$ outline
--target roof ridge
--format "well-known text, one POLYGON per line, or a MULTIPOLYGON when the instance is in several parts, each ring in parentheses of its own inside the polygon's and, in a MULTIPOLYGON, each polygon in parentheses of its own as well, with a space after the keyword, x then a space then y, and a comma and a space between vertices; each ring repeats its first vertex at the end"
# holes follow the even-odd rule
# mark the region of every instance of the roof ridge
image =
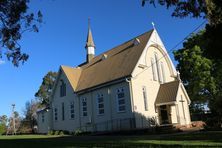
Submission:
POLYGON ((151 30, 145 32, 141 34, 126 41, 108 50, 107 50, 104 52, 96 56, 95 58, 101 55, 103 55, 103 54, 116 48, 129 42, 136 38, 137 38, 146 34, 147 33, 149 33, 153 31, 155 29, 151 29, 151 30))
POLYGON ((86 67, 88 67, 94 64, 95 61, 96 63, 95 59, 105 54, 106 53, 107 53, 119 47, 120 46, 121 46, 128 43, 132 41, 133 39, 138 38, 146 34, 150 33, 154 31, 154 29, 152 29, 150 30, 145 32, 139 35, 137 35, 137 36, 130 39, 112 48, 101 53, 93 58, 91 62, 87 63, 84 62, 84 63, 77 65, 81 67, 84 66, 89 65, 86 67))

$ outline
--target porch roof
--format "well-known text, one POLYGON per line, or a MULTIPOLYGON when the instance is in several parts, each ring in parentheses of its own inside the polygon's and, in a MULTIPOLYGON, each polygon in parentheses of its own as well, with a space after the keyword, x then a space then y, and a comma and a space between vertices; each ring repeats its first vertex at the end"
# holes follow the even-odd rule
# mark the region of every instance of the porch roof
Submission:
POLYGON ((169 82, 167 83, 161 84, 159 89, 155 103, 157 105, 163 104, 167 104, 176 102, 176 98, 177 96, 178 90, 180 83, 177 79, 176 81, 169 82))

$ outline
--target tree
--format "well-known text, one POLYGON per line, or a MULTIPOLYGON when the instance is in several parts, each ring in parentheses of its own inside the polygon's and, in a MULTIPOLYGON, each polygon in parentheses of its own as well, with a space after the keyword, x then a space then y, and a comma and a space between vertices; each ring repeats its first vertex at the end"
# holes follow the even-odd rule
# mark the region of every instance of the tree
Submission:
POLYGON ((54 82, 56 80, 57 72, 53 72, 51 71, 47 73, 44 77, 41 85, 38 91, 36 92, 35 97, 36 97, 40 100, 41 104, 46 106, 46 108, 49 104, 49 98, 51 94, 54 82))
POLYGON ((14 111, 14 115, 15 125, 15 131, 14 131, 14 127, 13 118, 11 117, 10 116, 9 121, 7 129, 7 134, 14 134, 14 132, 16 133, 20 126, 21 120, 21 118, 18 112, 16 111, 14 111))
POLYGON ((4 116, 0 116, 0 135, 5 134, 7 130, 7 122, 8 120, 6 115, 2 115, 4 116))
POLYGON ((22 119, 21 124, 19 130, 19 132, 24 133, 35 133, 35 127, 37 124, 37 115, 36 113, 39 108, 40 104, 39 102, 35 100, 30 100, 32 101, 27 101, 26 104, 24 112, 25 118, 22 119))
POLYGON ((40 24, 42 21, 42 15, 40 11, 37 14, 37 16, 34 15, 34 13, 30 13, 28 12, 28 8, 29 0, 0 0, 0 59, 2 59, 4 54, 5 56, 6 54, 7 59, 12 62, 15 66, 19 66, 19 62, 25 63, 24 62, 28 60, 28 56, 26 53, 22 53, 20 43, 19 45, 19 40, 21 40, 23 33, 27 31, 31 31, 38 32, 38 29, 37 24, 40 24))
POLYGON ((191 16, 195 18, 203 17, 208 19, 211 25, 216 25, 222 23, 222 0, 157 0, 159 1, 153 0, 142 0, 142 6, 144 6, 146 2, 147 2, 154 5, 155 7, 156 3, 157 3, 168 8, 173 7, 174 9, 172 16, 177 17, 183 18, 184 17, 191 16))
MULTIPOLYGON (((202 104, 207 104, 211 111, 213 118, 218 121, 213 123, 218 123, 219 127, 222 122, 222 82, 221 84, 222 78, 222 58, 217 57, 222 55, 217 55, 211 51, 212 47, 208 45, 212 42, 208 35, 208 31, 201 31, 187 39, 187 41, 183 43, 183 48, 176 51, 174 53, 175 58, 178 62, 177 68, 181 73, 181 78, 184 84, 188 91, 188 93, 192 101, 193 110, 198 110, 198 107, 202 104)), ((215 34, 219 34, 216 31, 215 34)))

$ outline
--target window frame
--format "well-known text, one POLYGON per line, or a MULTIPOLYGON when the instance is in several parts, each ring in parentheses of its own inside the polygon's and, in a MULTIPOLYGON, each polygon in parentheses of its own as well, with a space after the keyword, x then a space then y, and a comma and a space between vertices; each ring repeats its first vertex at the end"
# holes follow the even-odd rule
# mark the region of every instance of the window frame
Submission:
POLYGON ((58 108, 56 106, 54 109, 54 121, 58 121, 58 108))
POLYGON ((65 104, 66 103, 62 102, 62 121, 66 120, 65 119, 65 104))
POLYGON ((75 106, 74 101, 71 101, 70 104, 70 118, 71 120, 75 119, 75 106))
POLYGON ((165 67, 163 62, 160 63, 162 74, 162 78, 164 84, 166 82, 165 71, 165 67))
POLYGON ((62 97, 66 96, 66 84, 63 80, 59 80, 61 81, 60 90, 60 97, 62 97))
POLYGON ((100 116, 105 114, 105 109, 104 96, 102 93, 98 93, 96 98, 97 102, 97 115, 99 115, 100 116), (102 97, 102 101, 100 103, 99 99, 101 99, 102 97), (100 108, 100 105, 104 106, 100 108), (103 110, 103 111, 101 114, 100 111, 101 111, 103 110))
POLYGON ((157 68, 156 67, 157 72, 158 80, 161 84, 163 82, 162 77, 161 70, 159 62, 160 58, 159 60, 158 55, 156 52, 154 53, 156 66, 157 68))
POLYGON ((83 98, 81 98, 81 107, 82 111, 81 109, 82 113, 82 117, 87 117, 88 115, 87 102, 87 98, 85 97, 83 98), (83 104, 85 101, 85 105, 83 104))
POLYGON ((146 86, 142 86, 142 90, 144 103, 144 110, 147 111, 148 111, 148 105, 147 92, 146 86))
POLYGON ((42 123, 46 122, 45 121, 45 116, 43 111, 41 115, 42 123))
POLYGON ((153 58, 151 58, 151 64, 153 77, 153 80, 155 81, 159 80, 157 78, 157 70, 155 62, 153 58))
POLYGON ((125 95, 125 91, 124 87, 119 87, 121 88, 117 88, 116 93, 117 108, 117 112, 120 113, 126 112, 126 102, 125 95), (122 94, 123 92, 123 97, 119 97, 119 94, 122 94), (125 110, 120 110, 121 107, 125 108, 123 109, 125 110), (120 104, 120 101, 122 101, 124 102, 120 104))

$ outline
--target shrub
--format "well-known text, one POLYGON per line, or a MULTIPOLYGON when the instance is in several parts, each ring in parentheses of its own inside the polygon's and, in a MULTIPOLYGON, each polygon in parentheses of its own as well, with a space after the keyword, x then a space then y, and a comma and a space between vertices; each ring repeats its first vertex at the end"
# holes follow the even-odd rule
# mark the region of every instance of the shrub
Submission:
POLYGON ((56 130, 54 133, 54 135, 59 135, 59 131, 56 130))
POLYGON ((74 131, 74 135, 77 136, 81 135, 83 132, 81 129, 78 129, 74 131))
POLYGON ((59 131, 58 135, 63 136, 64 134, 64 132, 63 131, 59 131))
POLYGON ((54 131, 52 130, 51 129, 48 133, 48 135, 54 135, 54 131))

